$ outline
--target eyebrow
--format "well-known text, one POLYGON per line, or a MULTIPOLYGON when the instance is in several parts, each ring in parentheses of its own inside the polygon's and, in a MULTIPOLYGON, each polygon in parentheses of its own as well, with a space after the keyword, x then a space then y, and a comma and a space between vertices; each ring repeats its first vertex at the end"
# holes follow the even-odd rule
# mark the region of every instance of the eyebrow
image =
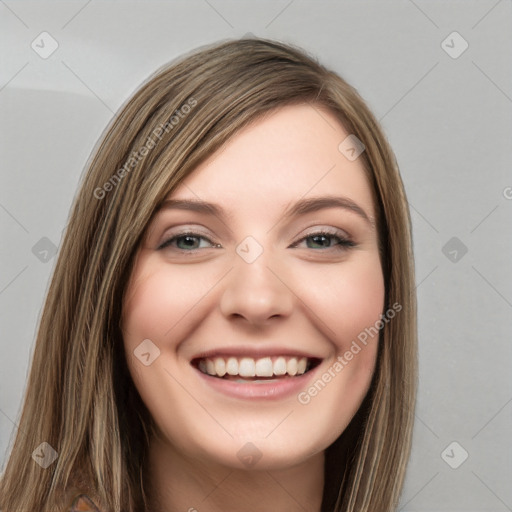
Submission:
MULTIPOLYGON (((357 215, 367 222, 372 228, 376 225, 374 221, 362 208, 349 198, 336 196, 324 196, 302 199, 287 207, 283 215, 282 219, 288 219, 292 217, 318 211, 329 208, 341 208, 357 215)), ((178 209, 213 215, 223 219, 230 217, 223 208, 216 204, 196 199, 169 199, 162 202, 157 211, 172 209, 178 209)))

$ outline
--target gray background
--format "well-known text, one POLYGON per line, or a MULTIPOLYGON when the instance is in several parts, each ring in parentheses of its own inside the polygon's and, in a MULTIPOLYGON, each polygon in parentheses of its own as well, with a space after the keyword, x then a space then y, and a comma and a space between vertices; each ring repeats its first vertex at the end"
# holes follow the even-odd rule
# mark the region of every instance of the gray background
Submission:
POLYGON ((0 369, 0 455, 3 466, 17 423, 39 317, 61 237, 86 159, 114 112, 146 78, 162 64, 198 46, 248 33, 298 44, 332 67, 358 89, 380 120, 397 155, 412 211, 419 306, 420 384, 413 450, 400 509, 404 511, 512 511, 512 382, 511 375, 512 249, 512 128, 512 6, 510 0, 455 1, 245 1, 201 0, 174 2, 26 2, 0 1, 1 76, 0 81, 2 176, 0 194, 1 249, 0 300, 2 330, 0 369), (58 42, 58 49, 45 60, 31 48, 32 41, 48 50, 51 41, 38 36, 45 30, 58 42), (465 44, 453 31, 457 31, 470 47, 458 56, 465 44))

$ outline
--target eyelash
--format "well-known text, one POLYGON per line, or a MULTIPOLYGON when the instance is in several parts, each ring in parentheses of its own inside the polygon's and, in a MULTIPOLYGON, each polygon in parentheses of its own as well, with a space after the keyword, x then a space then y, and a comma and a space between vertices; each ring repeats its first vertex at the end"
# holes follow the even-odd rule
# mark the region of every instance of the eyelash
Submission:
MULTIPOLYGON (((321 236, 339 240, 339 242, 330 247, 325 248, 326 250, 333 249, 340 251, 355 247, 356 245, 353 241, 346 237, 340 236, 338 232, 332 232, 328 230, 321 230, 307 235, 294 243, 291 247, 296 247, 301 242, 310 238, 321 236)), ((188 237, 203 239, 207 241, 214 246, 218 245, 212 242, 206 237, 198 233, 190 232, 186 232, 177 234, 163 242, 157 249, 160 250, 170 247, 172 242, 181 238, 188 237)), ((190 253, 199 250, 199 248, 188 250, 176 248, 179 251, 185 253, 190 253)))

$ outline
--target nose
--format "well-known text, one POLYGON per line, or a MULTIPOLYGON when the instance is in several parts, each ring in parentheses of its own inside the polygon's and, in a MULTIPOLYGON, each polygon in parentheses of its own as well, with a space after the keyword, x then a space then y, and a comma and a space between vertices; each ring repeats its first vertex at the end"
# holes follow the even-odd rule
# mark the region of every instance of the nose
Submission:
POLYGON ((273 317, 288 317, 291 313, 295 297, 292 291, 293 287, 276 261, 266 257, 265 251, 256 261, 249 263, 236 256, 233 269, 228 275, 225 283, 220 302, 220 310, 227 319, 242 318, 251 325, 263 326, 273 317))

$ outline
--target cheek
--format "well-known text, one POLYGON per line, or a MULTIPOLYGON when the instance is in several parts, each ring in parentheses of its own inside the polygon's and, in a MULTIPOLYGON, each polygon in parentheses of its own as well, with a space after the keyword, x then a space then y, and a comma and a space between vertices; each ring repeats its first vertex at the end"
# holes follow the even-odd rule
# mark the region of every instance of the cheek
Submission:
POLYGON ((378 256, 373 254, 363 254, 343 265, 335 265, 318 269, 317 274, 309 270, 309 279, 302 286, 301 294, 307 298, 307 304, 317 317, 316 325, 324 332, 326 338, 330 340, 339 353, 349 349, 352 341, 368 328, 380 319, 384 306, 385 286, 378 256))
POLYGON ((146 338, 150 339, 160 346, 173 346, 172 340, 180 340, 179 334, 186 325, 190 325, 198 308, 195 307, 211 288, 211 284, 205 280, 191 279, 189 274, 177 270, 164 272, 159 269, 150 269, 142 273, 136 274, 127 294, 127 299, 123 308, 123 333, 125 337, 125 344, 132 348, 146 338))
POLYGON ((198 279, 198 269, 191 265, 183 269, 170 267, 141 257, 138 265, 134 269, 128 286, 124 303, 121 328, 128 366, 134 382, 146 405, 155 417, 159 417, 166 406, 159 401, 165 396, 165 400, 180 404, 184 399, 182 387, 170 377, 168 371, 183 367, 183 363, 187 363, 178 349, 180 344, 191 336, 208 314, 210 306, 207 296, 224 273, 217 275, 216 271, 203 272, 198 279), (158 356, 146 367, 136 356, 142 352, 139 348, 144 340, 150 340, 158 349, 158 356))
POLYGON ((317 320, 316 325, 323 330, 327 339, 331 341, 332 355, 322 369, 297 398, 303 409, 304 417, 313 418, 322 431, 322 440, 330 444, 342 433, 358 410, 370 386, 377 358, 379 332, 373 328, 383 315, 385 287, 379 259, 370 255, 363 255, 357 261, 341 266, 334 267, 328 271, 322 270, 325 286, 308 291, 309 303, 321 322, 317 320), (371 329, 372 335, 367 334, 371 329))
MULTIPOLYGON (((200 301, 213 285, 205 280, 191 279, 191 270, 187 273, 178 269, 171 270, 146 260, 139 267, 134 269, 127 291, 123 307, 122 332, 128 367, 134 383, 143 401, 160 428, 166 429, 169 425, 179 429, 179 424, 174 415, 184 418, 190 415, 195 403, 181 386, 182 376, 173 377, 176 369, 179 365, 177 347, 181 340, 187 337, 200 322, 199 316, 204 316, 200 301), (138 348, 143 341, 148 339, 158 347, 158 356, 146 367, 135 355, 140 352, 138 348), (168 407, 173 403, 173 408, 168 407)), ((201 416, 201 410, 195 410, 195 416, 201 416)))

